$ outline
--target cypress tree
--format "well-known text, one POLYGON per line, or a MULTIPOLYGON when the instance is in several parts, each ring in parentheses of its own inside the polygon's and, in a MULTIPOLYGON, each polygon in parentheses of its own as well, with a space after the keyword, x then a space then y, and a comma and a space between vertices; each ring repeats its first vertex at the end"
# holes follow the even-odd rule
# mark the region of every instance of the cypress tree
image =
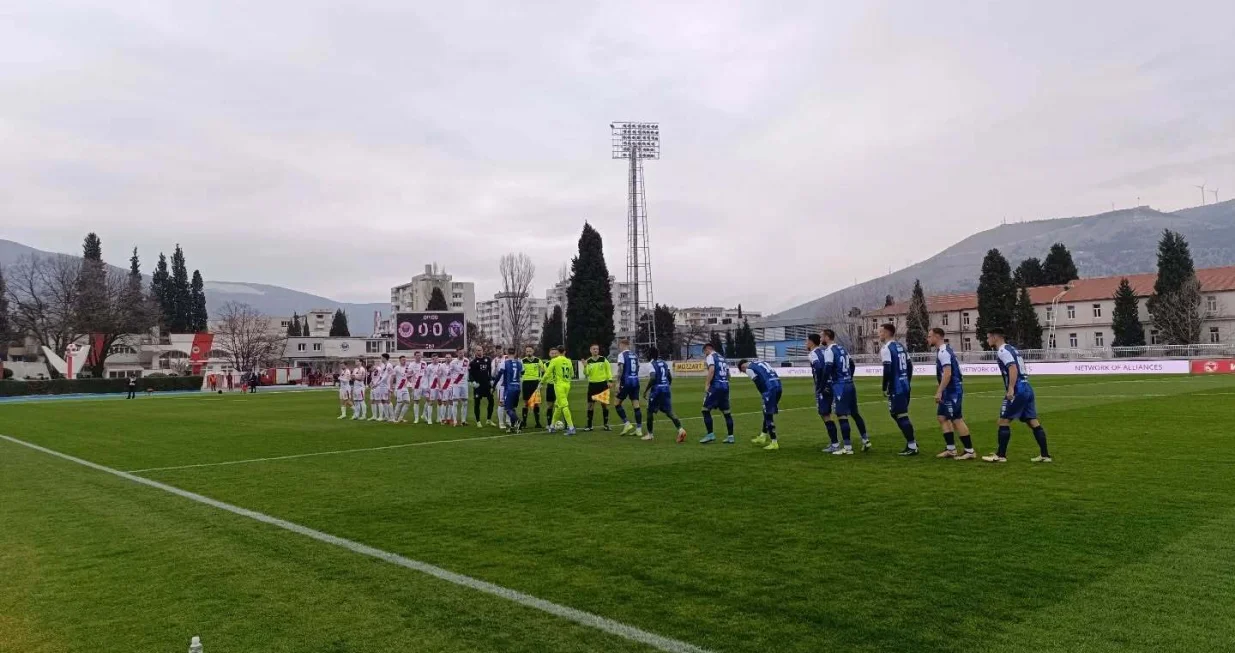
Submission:
POLYGON ((1043 267, 1041 261, 1035 257, 1029 257, 1021 262, 1014 273, 1013 277, 1014 281, 1018 286, 1033 287, 1045 285, 1043 281, 1044 277, 1043 267))
POLYGON ((726 330, 724 347, 723 351, 725 356, 728 358, 736 358, 737 354, 736 343, 734 335, 732 330, 726 330))
POLYGON ((1153 293, 1147 305, 1152 315, 1154 325, 1158 330, 1165 344, 1179 345, 1193 344, 1199 341, 1201 328, 1201 292, 1189 246, 1183 236, 1170 230, 1165 230, 1158 249, 1158 274, 1153 293))
POLYGON ((564 335, 564 316, 560 305, 554 307, 552 312, 543 322, 540 346, 540 356, 548 356, 549 347, 561 346, 564 335))
POLYGON ((192 330, 192 295, 189 276, 183 251, 178 243, 171 258, 171 276, 168 292, 171 313, 168 317, 168 330, 173 333, 184 333, 192 330))
POLYGON ((975 327, 976 336, 983 349, 989 349, 986 339, 987 331, 991 328, 998 327, 1009 329, 1013 326, 1013 319, 1017 298, 1016 288, 1013 282, 1009 263, 997 249, 992 249, 987 252, 983 262, 977 290, 978 316, 975 327))
POLYGON ((585 359, 592 344, 598 344, 602 352, 608 352, 615 338, 614 309, 610 277, 604 257, 602 236, 590 224, 585 223, 578 241, 578 255, 572 259, 570 280, 567 289, 567 306, 565 318, 569 327, 566 338, 567 355, 573 359, 585 359))
POLYGON ((719 332, 717 331, 711 331, 709 342, 715 351, 723 355, 727 355, 725 347, 719 332))
POLYGON ((170 275, 166 256, 160 252, 157 265, 152 275, 150 294, 151 298, 156 305, 160 324, 164 330, 168 330, 172 308, 169 294, 170 288, 170 275))
POLYGON ((1028 289, 1022 285, 1019 290, 1018 297, 1011 327, 1010 335, 1014 344, 1021 349, 1040 349, 1042 345, 1043 328, 1040 323, 1037 313, 1032 304, 1028 289))
POLYGON ((194 270, 190 288, 190 297, 191 313, 190 330, 194 332, 205 332, 208 328, 208 315, 204 290, 204 282, 199 270, 194 270))
POLYGON ((447 311, 449 307, 441 287, 434 286, 432 290, 429 301, 426 306, 426 310, 431 311, 447 311))
MULTIPOLYGON (((304 337, 310 337, 310 330, 309 321, 306 315, 305 319, 302 323, 302 331, 301 335, 304 337)), ((468 324, 471 325, 470 321, 468 324)))
POLYGON ((885 296, 885 300, 884 307, 891 306, 894 302, 894 298, 890 293, 885 296))
POLYGON ((1145 334, 1139 319, 1139 301, 1127 278, 1123 278, 1114 296, 1114 306, 1112 317, 1113 347, 1133 347, 1145 345, 1145 334))
POLYGON ((83 256, 76 281, 76 295, 73 307, 75 327, 82 333, 93 333, 114 330, 114 325, 110 324, 113 313, 108 296, 106 282, 107 268, 102 258, 101 241, 95 233, 91 232, 83 240, 83 256))
POLYGON ((350 337, 350 333, 347 318, 347 314, 341 309, 337 309, 333 317, 329 334, 332 337, 350 337))
POLYGON ((657 347, 663 359, 668 360, 677 359, 679 355, 679 349, 676 334, 676 323, 674 319, 674 308, 657 304, 654 308, 653 316, 655 321, 657 347))
POLYGON ((290 337, 298 337, 301 333, 301 328, 298 314, 294 312, 291 320, 288 324, 286 335, 290 337))
POLYGON ((926 352, 929 348, 926 336, 929 327, 929 315, 923 290, 919 280, 915 279, 911 300, 908 307, 907 324, 905 339, 906 347, 909 352, 926 352))
POLYGON ((1078 278, 1078 272, 1070 252, 1063 243, 1055 243, 1051 247, 1045 259, 1042 263, 1042 285, 1062 285, 1078 278))
POLYGON ((743 322, 735 338, 735 356, 741 358, 754 358, 758 356, 757 347, 757 341, 747 319, 743 319, 743 322))
POLYGON ((140 260, 136 246, 130 258, 130 267, 125 280, 126 284, 121 296, 121 301, 127 313, 128 324, 124 330, 131 333, 141 331, 148 327, 151 314, 146 299, 143 295, 143 282, 140 269, 140 260))

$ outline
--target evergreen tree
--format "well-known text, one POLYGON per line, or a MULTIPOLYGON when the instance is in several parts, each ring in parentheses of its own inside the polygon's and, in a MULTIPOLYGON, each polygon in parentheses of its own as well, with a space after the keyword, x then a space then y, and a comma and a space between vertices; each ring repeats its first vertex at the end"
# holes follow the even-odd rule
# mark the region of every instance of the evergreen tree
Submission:
POLYGON ((1015 345, 1021 349, 1042 349, 1042 342, 1043 328, 1040 323, 1037 313, 1032 304, 1028 289, 1022 285, 1019 290, 1017 301, 1009 335, 1015 345))
MULTIPOLYGON (((302 331, 301 335, 304 337, 310 337, 311 333, 310 332, 309 320, 308 320, 307 315, 305 319, 302 323, 302 331)), ((471 324, 469 321, 469 325, 471 324)))
POLYGON ((9 317, 9 304, 6 283, 2 266, 0 266, 0 362, 7 358, 9 344, 12 336, 11 331, 12 327, 9 317))
POLYGON ((894 298, 890 293, 885 296, 885 301, 884 306, 886 307, 890 306, 894 304, 894 298))
POLYGON ((143 330, 148 327, 153 316, 147 298, 143 296, 143 282, 140 269, 140 260, 136 246, 130 258, 130 267, 125 280, 126 284, 121 296, 121 303, 129 309, 129 321, 124 330, 129 333, 135 333, 143 330))
POLYGON ((548 356, 549 347, 561 346, 564 338, 564 316, 560 305, 554 307, 553 311, 543 322, 540 346, 540 356, 548 356))
POLYGON ((301 333, 301 328, 298 314, 294 312, 291 320, 288 324, 286 335, 290 337, 298 337, 301 333))
POLYGON ((610 277, 605 260, 601 235, 589 224, 585 222, 578 243, 578 254, 571 262, 571 275, 567 289, 566 322, 569 326, 566 336, 567 355, 573 359, 587 358, 591 344, 598 344, 602 352, 608 352, 615 338, 614 309, 610 277))
POLYGON ((1201 291, 1189 245, 1183 236, 1170 230, 1165 230, 1158 247, 1158 274, 1153 294, 1148 301, 1147 306, 1152 316, 1154 326, 1159 332, 1164 344, 1178 345, 1193 344, 1199 342, 1201 327, 1201 291))
POLYGON ((1043 281, 1044 277, 1043 267, 1041 261, 1036 257, 1029 257, 1021 262, 1014 273, 1013 277, 1014 281, 1018 286, 1035 287, 1045 285, 1043 281))
POLYGON ((329 337, 350 337, 350 333, 348 325, 347 314, 341 309, 337 309, 333 317, 329 333, 329 337))
POLYGON ((726 349, 721 337, 719 331, 712 331, 710 335, 709 341, 714 350, 722 355, 726 355, 726 349))
POLYGON ((674 315, 675 311, 671 306, 655 305, 654 312, 657 346, 664 360, 677 360, 680 356, 674 315))
POLYGON ((440 287, 435 286, 432 290, 429 301, 426 307, 426 310, 431 311, 446 311, 450 309, 442 290, 440 287))
POLYGON ((192 294, 189 276, 183 251, 178 243, 171 258, 171 277, 168 290, 170 313, 167 317, 167 329, 173 333, 185 333, 192 330, 192 294))
POLYGON ((108 295, 107 282, 107 268, 102 258, 101 241, 95 233, 91 232, 85 238, 83 244, 83 256, 77 276, 73 309, 75 327, 78 332, 88 334, 111 330, 112 304, 108 295))
POLYGON ((1071 253, 1063 243, 1055 243, 1050 249, 1045 259, 1042 263, 1042 285, 1062 285, 1078 278, 1078 271, 1073 261, 1071 253))
POLYGON ((1014 310, 1017 302, 1017 291, 1012 279, 1010 265, 998 249, 990 249, 984 258, 977 290, 978 317, 975 325, 976 336, 983 349, 989 349, 986 339, 987 331, 995 327, 1010 329, 1013 325, 1014 310))
POLYGON ((736 358, 737 354, 736 343, 734 335, 732 330, 726 330, 724 347, 723 351, 725 356, 728 358, 736 358))
POLYGON ((905 345, 909 352, 925 352, 929 350, 926 335, 930 327, 928 311, 923 290, 919 280, 916 279, 908 309, 907 324, 905 335, 905 345))
POLYGON ((204 282, 199 270, 194 270, 190 287, 190 301, 191 313, 190 330, 194 332, 204 332, 208 330, 208 314, 206 304, 206 298, 204 294, 204 282))
POLYGON ((1113 347, 1136 347, 1145 345, 1145 334, 1139 319, 1139 301, 1127 278, 1123 278, 1114 296, 1114 306, 1112 317, 1113 347))
POLYGON ((745 318, 735 337, 735 356, 741 358, 755 358, 758 354, 757 342, 748 321, 745 318))
POLYGON ((172 309, 170 297, 170 275, 166 256, 160 252, 157 265, 152 276, 150 296, 157 309, 158 320, 163 329, 167 330, 172 309))

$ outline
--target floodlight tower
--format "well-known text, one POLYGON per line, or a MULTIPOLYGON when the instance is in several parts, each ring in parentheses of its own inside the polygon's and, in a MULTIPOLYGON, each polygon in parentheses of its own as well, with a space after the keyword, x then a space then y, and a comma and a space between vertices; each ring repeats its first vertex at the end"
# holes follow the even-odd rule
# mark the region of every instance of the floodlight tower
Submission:
POLYGON ((654 313, 654 298, 650 258, 650 241, 647 223, 643 160, 658 160, 660 156, 659 123, 623 121, 611 123, 612 158, 629 160, 627 230, 628 243, 627 262, 627 284, 632 294, 631 313, 627 323, 619 326, 618 330, 625 333, 638 349, 654 345, 656 341, 654 313), (639 322, 646 317, 648 325, 646 336, 639 338, 639 322))

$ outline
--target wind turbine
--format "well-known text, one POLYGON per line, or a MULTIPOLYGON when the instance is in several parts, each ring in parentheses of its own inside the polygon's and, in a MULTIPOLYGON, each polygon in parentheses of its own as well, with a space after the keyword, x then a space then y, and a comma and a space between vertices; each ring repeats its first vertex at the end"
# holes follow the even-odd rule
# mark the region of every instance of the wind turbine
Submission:
POLYGON ((1205 182, 1200 185, 1193 185, 1200 190, 1202 199, 1202 205, 1205 205, 1205 182))
POLYGON ((1216 186, 1214 189, 1210 191, 1213 194, 1214 198, 1214 204, 1218 203, 1218 190, 1219 190, 1216 186))

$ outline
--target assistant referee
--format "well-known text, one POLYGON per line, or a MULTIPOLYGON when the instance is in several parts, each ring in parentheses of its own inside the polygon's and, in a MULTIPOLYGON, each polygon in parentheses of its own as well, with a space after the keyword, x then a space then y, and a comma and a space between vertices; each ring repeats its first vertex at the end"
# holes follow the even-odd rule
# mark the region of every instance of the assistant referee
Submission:
MULTIPOLYGON (((600 355, 600 348, 597 343, 590 346, 590 356, 585 362, 585 372, 588 382, 587 399, 587 426, 584 431, 593 431, 594 410, 596 402, 594 396, 608 390, 613 378, 612 366, 608 359, 600 355)), ((608 403, 603 403, 602 408, 603 429, 610 432, 608 403)))
MULTIPOLYGON (((528 408, 527 402, 537 390, 543 375, 544 365, 540 358, 535 356, 535 349, 531 346, 526 346, 525 354, 521 361, 523 365, 522 390, 522 399, 524 403, 522 411, 522 418, 520 424, 527 426, 528 408)), ((536 428, 543 428, 541 418, 541 409, 538 403, 534 409, 534 415, 536 428)))

